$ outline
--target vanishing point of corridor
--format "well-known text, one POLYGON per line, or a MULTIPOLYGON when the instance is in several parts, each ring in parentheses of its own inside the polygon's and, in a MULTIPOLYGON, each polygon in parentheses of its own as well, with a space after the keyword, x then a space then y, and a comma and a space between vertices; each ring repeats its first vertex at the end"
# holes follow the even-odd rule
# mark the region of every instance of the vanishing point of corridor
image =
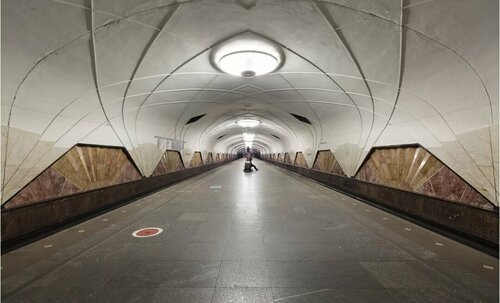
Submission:
POLYGON ((154 193, 6 254, 2 259, 2 302, 259 302, 498 302, 498 272, 498 259, 494 258, 331 189, 262 161, 254 161, 259 171, 246 174, 242 172, 243 161, 239 160, 154 193), (131 235, 138 229, 160 227, 162 232, 152 237, 138 238, 131 235))

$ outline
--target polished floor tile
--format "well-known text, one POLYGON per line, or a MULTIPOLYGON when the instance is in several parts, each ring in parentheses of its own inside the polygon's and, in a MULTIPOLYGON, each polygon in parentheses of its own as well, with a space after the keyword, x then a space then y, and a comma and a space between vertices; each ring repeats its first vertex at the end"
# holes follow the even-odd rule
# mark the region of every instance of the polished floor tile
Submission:
POLYGON ((231 287, 235 288, 242 287, 270 287, 271 285, 269 277, 269 272, 266 261, 223 261, 221 265, 219 276, 217 282, 217 287, 231 287))
POLYGON ((270 288, 216 288, 212 303, 273 303, 273 297, 272 292, 270 288))

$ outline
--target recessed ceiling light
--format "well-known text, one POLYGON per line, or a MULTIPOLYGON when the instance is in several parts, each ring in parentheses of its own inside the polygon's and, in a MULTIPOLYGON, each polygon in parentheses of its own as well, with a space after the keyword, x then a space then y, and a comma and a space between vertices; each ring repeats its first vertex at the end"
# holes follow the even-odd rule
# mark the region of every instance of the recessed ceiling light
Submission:
POLYGON ((249 133, 243 133, 242 136, 244 141, 247 142, 253 141, 255 137, 255 134, 249 133))
POLYGON ((261 125, 261 121, 252 119, 244 119, 236 122, 236 124, 242 127, 254 127, 259 125, 260 123, 261 125))
POLYGON ((221 70, 229 74, 244 77, 253 77, 269 73, 273 71, 278 67, 279 63, 278 59, 272 55, 268 53, 250 50, 251 51, 239 51, 231 53, 225 55, 219 60, 218 64, 221 70))

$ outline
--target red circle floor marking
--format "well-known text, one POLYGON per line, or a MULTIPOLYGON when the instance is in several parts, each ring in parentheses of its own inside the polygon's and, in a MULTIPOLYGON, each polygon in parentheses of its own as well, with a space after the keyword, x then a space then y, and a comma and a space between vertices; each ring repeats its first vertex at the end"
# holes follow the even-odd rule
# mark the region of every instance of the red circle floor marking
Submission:
POLYGON ((155 236, 159 234, 163 231, 161 228, 153 227, 149 227, 147 228, 143 228, 136 231, 131 234, 135 237, 142 238, 155 236))

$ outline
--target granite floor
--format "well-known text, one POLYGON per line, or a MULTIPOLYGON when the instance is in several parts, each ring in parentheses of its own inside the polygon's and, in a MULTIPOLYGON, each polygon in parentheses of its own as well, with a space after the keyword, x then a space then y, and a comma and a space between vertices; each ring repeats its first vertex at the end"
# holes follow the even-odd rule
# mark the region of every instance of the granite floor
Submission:
POLYGON ((347 196, 264 162, 255 161, 260 171, 244 174, 241 160, 183 182, 16 250, 2 256, 2 302, 284 302, 498 302, 498 259, 480 252, 347 196), (145 227, 159 227, 164 231, 155 237, 134 238, 132 232, 145 227))

